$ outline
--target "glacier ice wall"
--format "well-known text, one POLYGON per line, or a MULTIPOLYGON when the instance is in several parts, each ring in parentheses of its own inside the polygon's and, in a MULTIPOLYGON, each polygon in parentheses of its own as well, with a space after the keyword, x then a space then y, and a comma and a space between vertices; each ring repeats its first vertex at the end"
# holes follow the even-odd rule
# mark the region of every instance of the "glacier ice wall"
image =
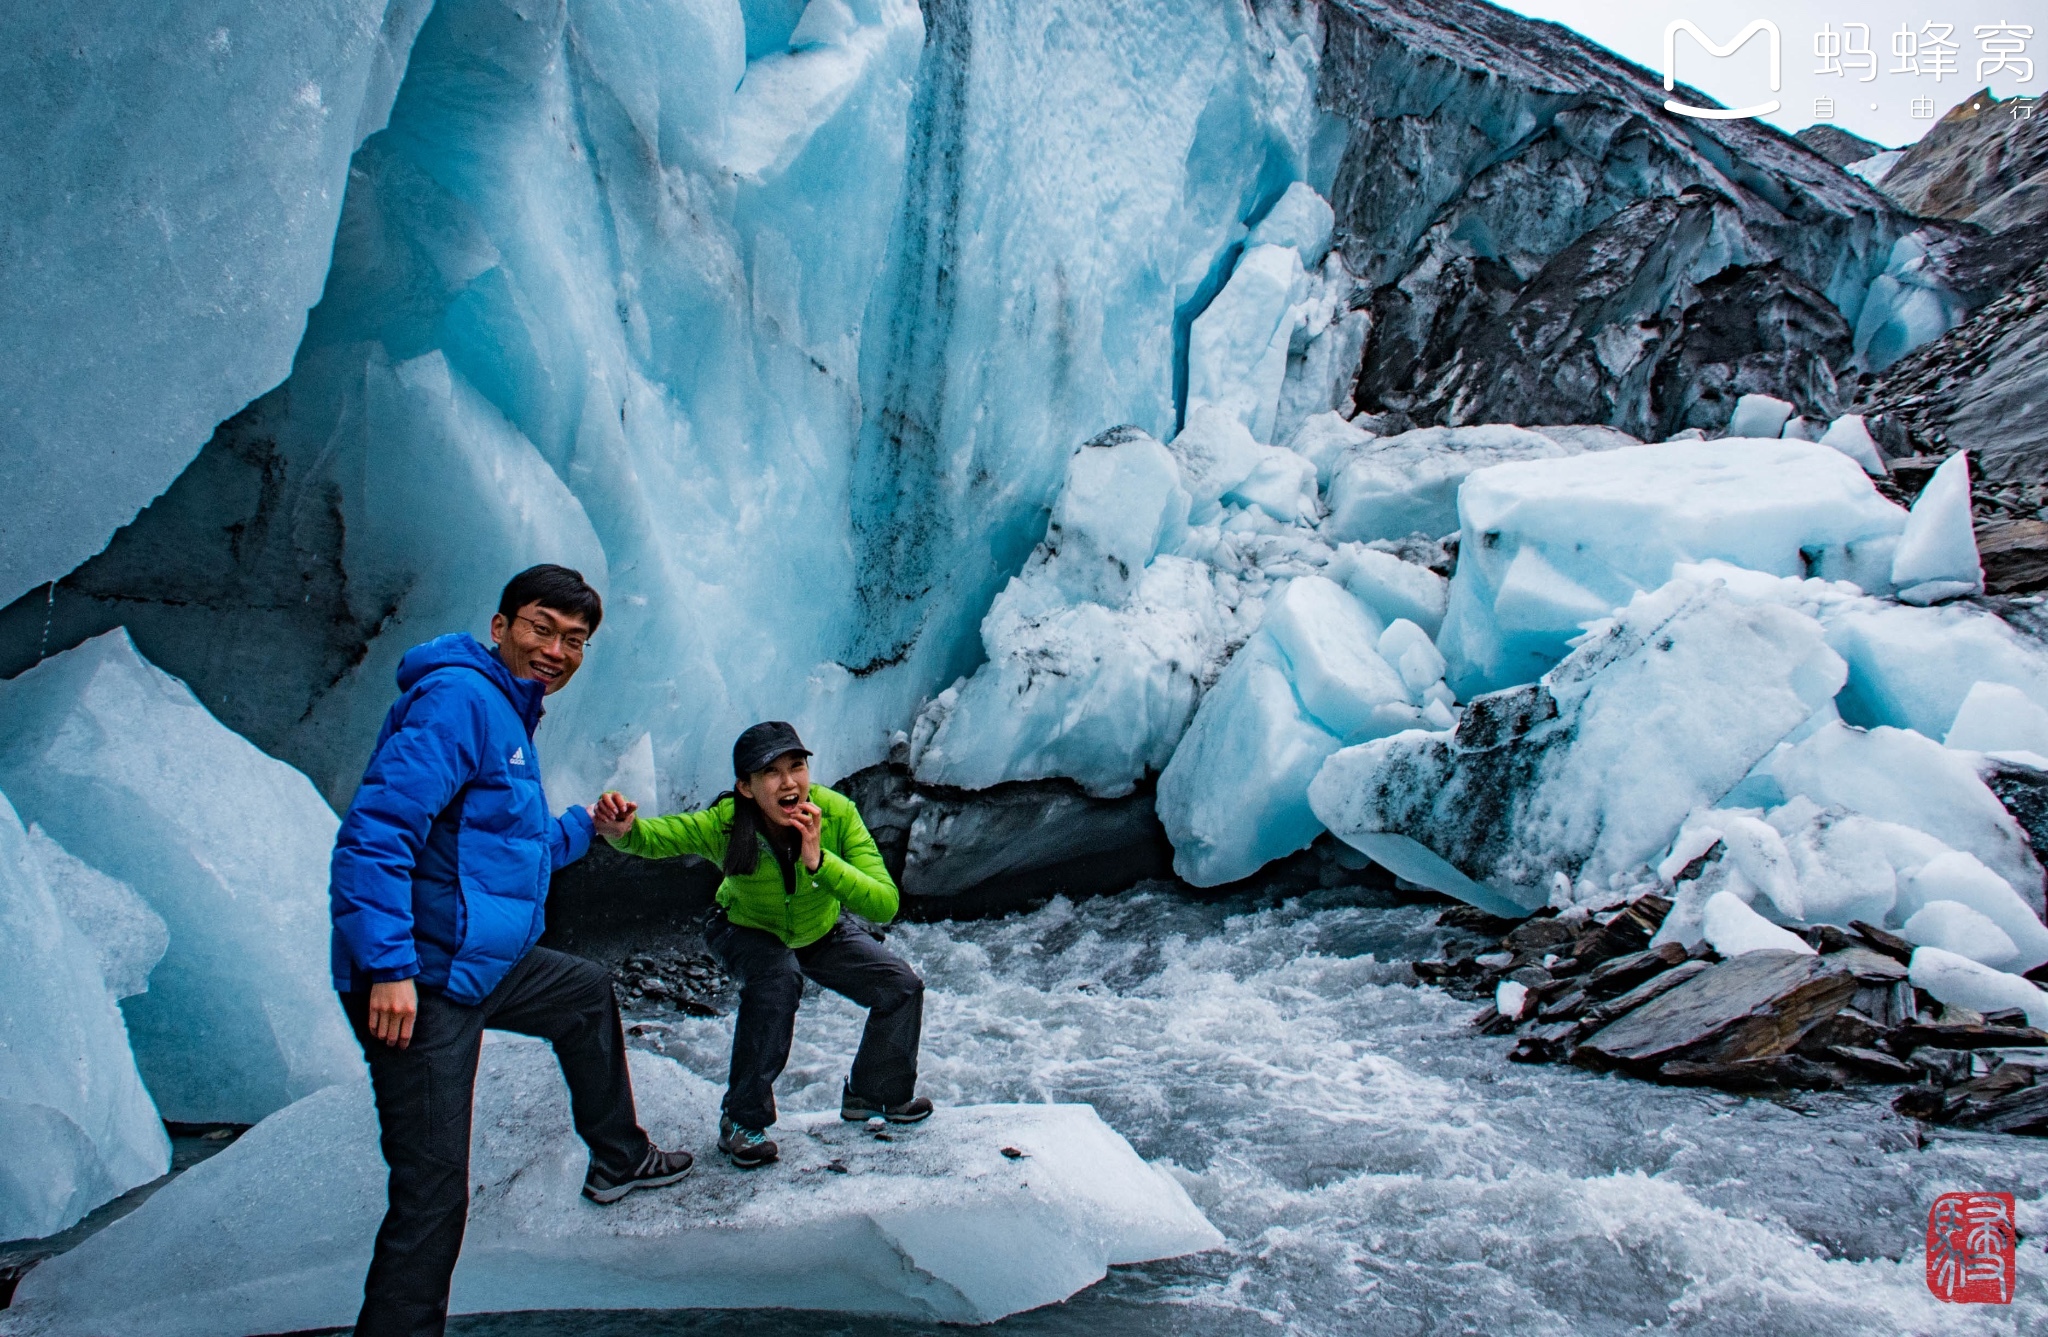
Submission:
POLYGON ((307 5, 218 0, 137 9, 103 0, 8 6, 0 15, 0 88, 7 89, 7 131, 0 142, 0 489, 17 502, 0 535, 0 603, 71 571, 179 475, 222 420, 283 379, 325 275, 351 153, 383 120, 430 0, 323 0, 307 5))
POLYGON ((931 6, 931 28, 909 0, 862 0, 847 24, 784 28, 773 4, 441 1, 420 31, 388 124, 356 153, 328 280, 288 382, 224 425, 184 478, 49 601, 18 608, 28 648, 59 648, 118 623, 241 733, 304 769, 338 803, 354 784, 405 646, 453 627, 479 629, 506 574, 535 559, 577 564, 606 588, 609 616, 580 679, 550 710, 549 782, 558 805, 602 784, 645 736, 662 802, 721 788, 731 735, 757 717, 793 719, 836 775, 876 760, 924 697, 976 662, 975 624, 1037 541, 1073 446, 1117 421, 1171 435, 1185 326, 1226 276, 1251 221, 1315 166, 1315 16, 1249 13, 1234 2, 1087 7, 1062 0, 976 0, 931 6))

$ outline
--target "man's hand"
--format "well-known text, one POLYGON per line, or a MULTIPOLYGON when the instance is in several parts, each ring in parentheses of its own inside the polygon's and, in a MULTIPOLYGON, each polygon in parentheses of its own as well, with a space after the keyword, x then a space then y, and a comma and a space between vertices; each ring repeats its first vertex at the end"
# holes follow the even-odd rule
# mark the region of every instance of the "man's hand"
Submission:
POLYGON ((802 801, 795 807, 793 821, 801 836, 801 860, 806 870, 814 875, 821 867, 822 857, 820 840, 822 817, 822 810, 808 801, 802 801))
POLYGON ((609 838, 623 837, 630 832, 636 820, 637 804, 615 791, 608 791, 602 794, 590 810, 594 828, 597 835, 609 838))
POLYGON ((390 1046, 402 1049, 409 1046, 417 1014, 417 994, 413 980, 406 980, 372 984, 368 1003, 368 1028, 373 1036, 390 1046))

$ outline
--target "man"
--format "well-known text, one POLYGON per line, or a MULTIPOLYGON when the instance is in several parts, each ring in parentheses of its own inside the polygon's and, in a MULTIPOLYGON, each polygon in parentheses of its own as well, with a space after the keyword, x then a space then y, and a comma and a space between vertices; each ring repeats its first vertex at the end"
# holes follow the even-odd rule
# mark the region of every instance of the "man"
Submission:
POLYGON ((401 696, 389 711, 364 779, 339 829, 331 868, 332 962, 336 989, 368 1060, 389 1171, 388 1205, 367 1277, 356 1337, 438 1337, 444 1331, 450 1284, 466 1224, 472 1095, 484 1028, 511 1030, 551 1041, 569 1088, 574 1124, 592 1154, 583 1194, 606 1204, 637 1188, 674 1184, 692 1167, 690 1153, 656 1149, 637 1122, 620 1018, 609 975, 593 963, 536 946, 551 872, 585 854, 594 829, 586 808, 550 817, 533 740, 544 696, 561 690, 578 669, 603 613, 599 595, 573 570, 544 564, 517 574, 505 588, 490 628, 494 649, 463 633, 440 637, 407 652, 397 674, 401 696))

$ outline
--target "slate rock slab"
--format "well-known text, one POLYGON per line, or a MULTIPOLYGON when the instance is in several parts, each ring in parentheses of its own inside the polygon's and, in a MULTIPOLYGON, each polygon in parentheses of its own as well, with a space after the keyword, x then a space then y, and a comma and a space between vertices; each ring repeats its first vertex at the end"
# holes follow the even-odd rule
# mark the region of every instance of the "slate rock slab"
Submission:
POLYGON ((1813 1027, 1835 1014, 1856 993, 1855 975, 1833 964, 1833 958, 1789 952, 1759 951, 1746 953, 1713 966, 1610 1023, 1576 1048, 1573 1062, 1598 1067, 1654 1068, 1675 1061, 1703 1064, 1721 1064, 1785 1054, 1813 1027))

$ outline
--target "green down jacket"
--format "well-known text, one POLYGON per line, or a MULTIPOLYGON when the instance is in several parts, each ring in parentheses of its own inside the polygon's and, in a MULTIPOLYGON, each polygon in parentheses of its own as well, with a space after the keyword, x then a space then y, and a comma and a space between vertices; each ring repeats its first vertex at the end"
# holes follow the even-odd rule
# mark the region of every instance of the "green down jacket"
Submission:
MULTIPOLYGON (((794 890, 786 893, 779 864, 763 839, 754 873, 724 878, 715 896, 732 923, 773 933, 791 948, 801 948, 823 937, 837 921, 841 906, 875 924, 888 923, 897 913, 900 896, 853 801, 815 783, 809 790, 810 801, 821 810, 821 864, 815 875, 797 864, 794 890)), ((650 859, 692 854, 722 864, 732 824, 734 799, 727 796, 705 810, 637 820, 626 836, 610 838, 614 848, 650 859)))

